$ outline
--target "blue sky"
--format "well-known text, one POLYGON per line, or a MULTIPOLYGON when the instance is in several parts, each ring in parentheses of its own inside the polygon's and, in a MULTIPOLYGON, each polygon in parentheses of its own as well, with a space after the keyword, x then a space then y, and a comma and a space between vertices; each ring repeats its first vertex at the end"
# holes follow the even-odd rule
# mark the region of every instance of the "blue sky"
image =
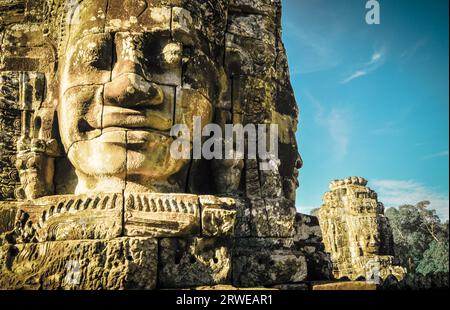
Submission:
POLYGON ((297 207, 303 214, 321 205, 323 193, 328 190, 328 184, 331 180, 355 175, 369 179, 369 186, 378 192, 380 200, 388 207, 429 199, 442 219, 448 219, 449 195, 449 31, 448 0, 380 0, 381 25, 369 25, 365 23, 366 0, 283 0, 283 37, 288 54, 292 82, 300 109, 300 118, 298 134, 299 148, 305 164, 300 173, 300 186, 297 197, 297 207))

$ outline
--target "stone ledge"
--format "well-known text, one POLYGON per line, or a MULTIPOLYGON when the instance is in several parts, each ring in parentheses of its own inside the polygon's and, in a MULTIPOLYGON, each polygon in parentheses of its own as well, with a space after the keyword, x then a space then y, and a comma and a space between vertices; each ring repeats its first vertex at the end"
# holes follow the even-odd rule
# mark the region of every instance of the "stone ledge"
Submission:
POLYGON ((339 282, 320 284, 313 284, 312 286, 312 290, 316 290, 317 291, 321 290, 330 291, 346 291, 361 290, 372 291, 377 290, 377 286, 375 283, 350 281, 351 282, 339 282))
POLYGON ((112 194, 73 195, 55 196, 45 197, 31 201, 25 201, 16 203, 0 202, 0 209, 3 214, 10 214, 3 217, 0 229, 0 233, 8 233, 8 243, 19 243, 74 240, 89 240, 110 239, 123 236, 164 238, 169 237, 214 237, 227 238, 233 236, 236 223, 236 203, 234 199, 211 196, 201 196, 185 194, 158 194, 154 193, 132 194, 112 194))

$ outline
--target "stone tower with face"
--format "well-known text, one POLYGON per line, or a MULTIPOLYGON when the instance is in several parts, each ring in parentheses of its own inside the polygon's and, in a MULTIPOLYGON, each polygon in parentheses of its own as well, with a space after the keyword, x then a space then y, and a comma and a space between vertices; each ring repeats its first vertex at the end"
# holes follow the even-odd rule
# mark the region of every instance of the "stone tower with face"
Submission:
MULTIPOLYGON (((84 269, 81 288, 126 288, 128 284, 141 288, 197 286, 230 283, 240 286, 272 285, 302 281, 307 277, 306 255, 302 245, 293 246, 296 221, 295 195, 298 184, 298 171, 302 166, 295 135, 298 123, 298 108, 291 86, 286 53, 281 39, 281 0, 20 0, 0 1, 0 121, 5 152, 0 152, 0 234, 7 233, 8 242, 21 245, 31 258, 19 255, 8 270, 1 269, 0 285, 17 288, 28 284, 27 279, 44 279, 33 284, 37 287, 48 285, 73 286, 63 283, 67 260, 80 255, 96 256, 84 269), (259 131, 257 137, 244 136, 246 146, 269 137, 278 147, 278 157, 250 156, 235 159, 175 158, 169 151, 178 137, 170 133, 174 125, 184 125, 190 135, 182 137, 188 153, 194 153, 194 117, 203 125, 213 124, 223 132, 227 125, 278 125, 278 136, 259 131), (123 282, 99 282, 85 280, 110 273, 101 263, 113 260, 123 282), (98 241, 108 253, 99 253, 98 241)), ((0 264, 5 256, 0 250, 0 264)))
POLYGON ((394 251, 393 253, 392 232, 388 220, 384 215, 384 206, 378 199, 377 194, 366 186, 368 181, 360 177, 352 177, 334 181, 330 184, 330 191, 324 195, 324 202, 318 213, 319 220, 323 235, 326 251, 330 253, 334 268, 334 276, 338 278, 347 277, 354 280, 360 277, 368 278, 368 274, 373 274, 374 267, 380 277, 385 278, 392 274, 399 280, 403 277, 404 271, 401 267, 393 266, 394 251))
POLYGON ((0 68, 5 72, 39 72, 41 85, 35 92, 42 95, 30 108, 19 107, 17 111, 28 111, 20 129, 22 160, 16 164, 23 183, 30 178, 46 189, 37 192, 19 188, 18 197, 33 198, 55 194, 77 194, 101 192, 142 192, 222 194, 262 199, 285 198, 293 204, 298 183, 298 170, 302 165, 295 138, 298 110, 290 83, 285 51, 281 40, 280 3, 276 1, 258 1, 217 0, 198 3, 180 0, 99 0, 51 0, 29 1, 21 0, 25 10, 25 15, 11 13, 4 17, 3 39, 0 68), (278 145, 280 157, 269 171, 260 169, 267 159, 221 160, 203 160, 173 159, 169 148, 176 137, 170 135, 171 126, 182 124, 192 130, 195 116, 201 118, 202 124, 215 123, 223 127, 227 124, 277 124, 279 129, 278 145), (37 160, 34 169, 47 179, 29 177, 27 165, 33 139, 42 145, 51 144, 51 151, 41 150, 50 160, 37 160))

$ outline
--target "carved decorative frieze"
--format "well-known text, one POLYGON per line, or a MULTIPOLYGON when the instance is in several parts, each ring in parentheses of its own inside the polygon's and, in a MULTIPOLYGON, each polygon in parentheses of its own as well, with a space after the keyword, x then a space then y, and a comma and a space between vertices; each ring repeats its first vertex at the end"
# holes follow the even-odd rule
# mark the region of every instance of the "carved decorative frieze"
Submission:
MULTIPOLYGON (((7 239, 11 244, 22 243, 52 241, 99 239, 110 239, 121 236, 138 237, 184 237, 197 236, 232 237, 236 220, 236 208, 234 199, 182 194, 156 194, 148 193, 124 194, 111 194, 50 196, 11 205, 11 212, 14 211, 15 219, 8 217, 9 221, 4 226, 13 228, 7 234, 7 239)), ((8 206, 2 204, 2 212, 8 212, 8 206)))
POLYGON ((229 237, 233 236, 236 223, 236 203, 234 199, 226 198, 221 198, 214 196, 201 196, 199 197, 202 210, 202 235, 209 237, 229 237))
POLYGON ((110 239, 118 237, 122 234, 122 219, 123 199, 121 194, 101 194, 92 196, 86 195, 72 196, 74 195, 63 196, 50 196, 34 200, 33 202, 28 202, 21 203, 16 220, 16 228, 9 234, 11 243, 23 243, 34 242, 74 240, 101 239, 110 239), (32 230, 33 236, 29 236, 32 230))
POLYGON ((201 214, 198 196, 194 195, 176 194, 137 194, 125 194, 125 214, 124 227, 126 236, 144 236, 163 237, 186 236, 194 236, 200 234, 200 222, 201 214))

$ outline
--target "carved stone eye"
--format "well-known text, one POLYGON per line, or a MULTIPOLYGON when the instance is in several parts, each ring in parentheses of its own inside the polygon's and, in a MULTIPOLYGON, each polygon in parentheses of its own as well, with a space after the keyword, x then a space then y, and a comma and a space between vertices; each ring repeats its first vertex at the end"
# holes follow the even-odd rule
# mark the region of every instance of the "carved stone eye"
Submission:
POLYGON ((36 168, 38 165, 38 161, 36 157, 30 157, 26 164, 26 167, 30 169, 31 168, 36 168))
POLYGON ((108 35, 101 35, 93 38, 92 37, 90 41, 79 46, 77 53, 77 62, 78 62, 85 66, 90 66, 98 69, 105 70, 109 70, 111 65, 112 53, 112 38, 108 35))
POLYGON ((182 48, 179 44, 175 43, 171 42, 173 43, 168 43, 163 49, 162 51, 163 57, 164 62, 169 66, 175 66, 179 65, 181 60, 182 54, 182 48))
POLYGON ((84 55, 82 55, 83 59, 83 62, 89 64, 93 64, 100 59, 100 49, 97 45, 96 43, 89 43, 84 51, 84 55))
POLYGON ((17 159, 16 164, 16 166, 18 170, 22 170, 26 168, 25 162, 21 159, 17 159))

